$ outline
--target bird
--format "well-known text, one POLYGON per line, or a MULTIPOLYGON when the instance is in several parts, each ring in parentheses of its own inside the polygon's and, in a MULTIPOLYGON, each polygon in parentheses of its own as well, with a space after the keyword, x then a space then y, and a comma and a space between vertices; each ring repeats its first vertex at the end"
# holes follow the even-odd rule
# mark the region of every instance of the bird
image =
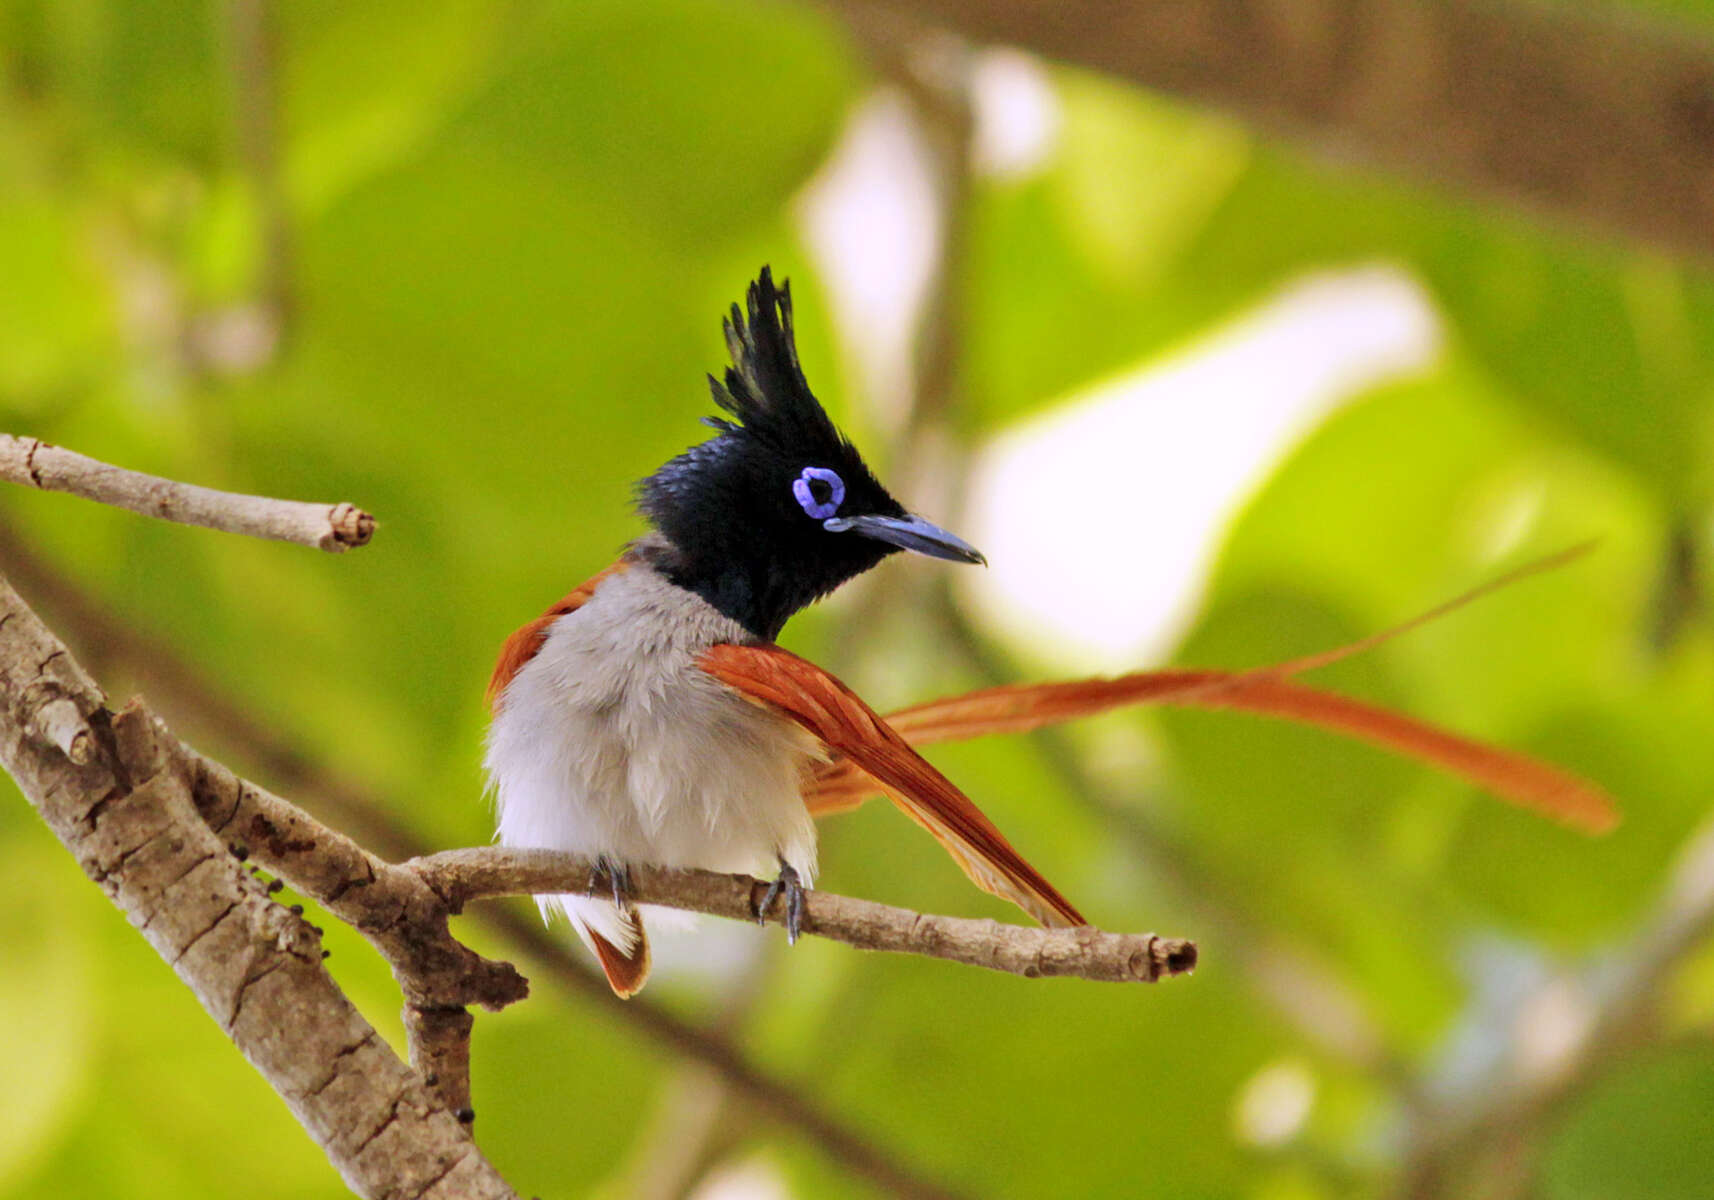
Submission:
POLYGON ((628 870, 634 863, 771 876, 757 919, 781 902, 789 941, 796 942, 817 866, 817 830, 805 797, 818 771, 836 763, 885 793, 943 844, 978 887, 1011 901, 1050 928, 1087 925, 1078 910, 1019 854, 979 808, 841 680, 775 643, 789 617, 900 551, 966 565, 986 563, 977 549, 895 501, 812 392, 798 360, 789 280, 777 285, 765 265, 722 323, 731 365, 708 379, 714 404, 726 415, 702 418, 715 433, 662 465, 636 485, 635 505, 648 527, 612 563, 506 639, 490 680, 484 765, 497 806, 497 839, 503 846, 574 851, 599 864, 588 891, 539 897, 545 918, 561 911, 594 954, 615 994, 630 998, 646 983, 652 962, 642 913, 629 897, 628 870))

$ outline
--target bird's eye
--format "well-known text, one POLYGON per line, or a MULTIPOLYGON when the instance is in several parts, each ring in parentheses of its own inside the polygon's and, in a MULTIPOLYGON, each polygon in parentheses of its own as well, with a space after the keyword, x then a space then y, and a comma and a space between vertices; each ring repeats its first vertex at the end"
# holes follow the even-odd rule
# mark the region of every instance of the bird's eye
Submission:
POLYGON ((845 497, 845 486, 837 473, 830 469, 817 467, 806 467, 792 485, 793 494, 806 514, 817 520, 830 518, 837 512, 845 497))

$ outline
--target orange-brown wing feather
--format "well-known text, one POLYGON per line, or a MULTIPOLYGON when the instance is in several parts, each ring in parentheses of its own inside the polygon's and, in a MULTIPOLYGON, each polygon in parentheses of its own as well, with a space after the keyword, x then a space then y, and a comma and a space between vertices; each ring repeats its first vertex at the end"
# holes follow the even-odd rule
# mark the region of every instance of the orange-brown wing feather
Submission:
POLYGON ((594 593, 599 584, 609 576, 626 568, 628 564, 623 560, 619 560, 584 582, 541 615, 511 634, 504 643, 487 688, 486 695, 491 711, 498 711, 505 689, 519 670, 540 651, 548 629, 555 620, 581 607, 594 593))
POLYGON ((1047 926, 1086 925, 1083 916, 1016 851, 993 824, 956 786, 912 749, 905 739, 839 680, 813 664, 777 646, 721 644, 710 649, 698 660, 705 671, 748 697, 772 707, 805 728, 838 753, 860 766, 905 812, 935 836, 980 888, 1012 901, 1047 926))
MULTIPOLYGON (((1131 704, 1154 703, 1245 711, 1307 723, 1374 743, 1467 778, 1504 799, 1589 832, 1605 832, 1618 822, 1617 806, 1597 785, 1527 756, 1465 738, 1398 713, 1281 678, 1271 668, 1253 672, 1164 670, 1103 679, 991 688, 907 708, 887 717, 893 729, 913 745, 1032 730, 1131 704)), ((806 785, 806 804, 818 815, 854 808, 880 789, 862 772, 862 763, 840 758, 822 766, 806 785)))

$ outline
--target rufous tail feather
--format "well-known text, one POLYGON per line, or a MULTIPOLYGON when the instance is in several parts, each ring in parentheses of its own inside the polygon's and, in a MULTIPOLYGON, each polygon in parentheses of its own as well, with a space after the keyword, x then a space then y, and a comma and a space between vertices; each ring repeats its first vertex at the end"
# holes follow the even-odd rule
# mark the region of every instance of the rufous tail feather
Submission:
MULTIPOLYGON (((1599 786, 1531 757, 1469 739, 1399 713, 1294 682, 1287 677, 1363 652, 1521 579, 1561 565, 1589 551, 1590 542, 1521 567, 1399 625, 1335 649, 1270 666, 1243 671, 1167 670, 1140 672, 1116 678, 996 687, 906 708, 886 716, 887 723, 913 747, 1000 733, 1024 732, 1134 704, 1153 703, 1212 709, 1233 709, 1302 722, 1364 740, 1460 775, 1504 799, 1589 833, 1605 833, 1618 823, 1616 802, 1599 786)), ((805 786, 805 802, 817 816, 848 810, 887 790, 848 757, 837 757, 817 768, 805 786)))
POLYGON ((599 962, 614 993, 622 999, 628 999, 640 991, 646 982, 651 968, 651 957, 646 933, 639 914, 632 912, 630 916, 636 931, 636 941, 632 951, 628 954, 591 929, 582 930, 596 953, 599 962))

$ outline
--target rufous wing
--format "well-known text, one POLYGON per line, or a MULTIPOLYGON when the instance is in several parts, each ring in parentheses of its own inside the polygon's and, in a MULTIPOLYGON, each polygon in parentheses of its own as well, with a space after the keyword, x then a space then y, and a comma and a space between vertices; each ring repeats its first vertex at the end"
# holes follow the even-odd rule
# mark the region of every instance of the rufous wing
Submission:
POLYGON ((486 692, 491 711, 498 711, 506 688, 513 678, 540 650, 550 626, 559 618, 577 610, 593 595, 599 584, 609 576, 626 568, 628 564, 621 559, 585 581, 541 615, 514 632, 504 642, 486 692))
POLYGON ((823 669, 775 645, 720 644, 703 653, 698 664, 711 675, 751 699, 771 707, 803 727, 864 773, 866 789, 878 786, 908 815, 937 838, 977 887, 1015 903, 1045 925, 1062 927, 1088 924, 1081 914, 1012 847, 996 827, 959 789, 915 751, 906 740, 844 684, 823 669))

